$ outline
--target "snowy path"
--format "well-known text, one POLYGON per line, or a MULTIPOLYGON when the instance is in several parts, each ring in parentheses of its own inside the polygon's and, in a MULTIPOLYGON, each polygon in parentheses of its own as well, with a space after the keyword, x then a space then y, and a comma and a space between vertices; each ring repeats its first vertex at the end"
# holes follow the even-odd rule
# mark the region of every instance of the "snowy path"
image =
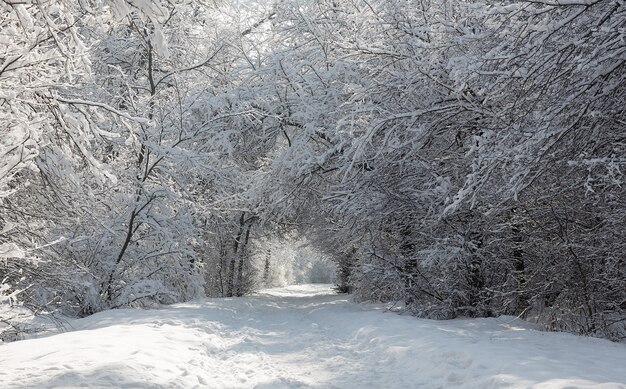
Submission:
POLYGON ((102 313, 74 322, 75 331, 0 346, 0 388, 98 387, 151 388, 443 388, 453 387, 474 388, 626 388, 626 346, 601 340, 534 331, 522 323, 508 319, 483 319, 440 321, 421 320, 378 311, 371 307, 350 303, 345 296, 332 294, 327 286, 305 285, 267 291, 256 296, 237 299, 216 299, 195 303, 181 304, 154 311, 119 310, 102 313))

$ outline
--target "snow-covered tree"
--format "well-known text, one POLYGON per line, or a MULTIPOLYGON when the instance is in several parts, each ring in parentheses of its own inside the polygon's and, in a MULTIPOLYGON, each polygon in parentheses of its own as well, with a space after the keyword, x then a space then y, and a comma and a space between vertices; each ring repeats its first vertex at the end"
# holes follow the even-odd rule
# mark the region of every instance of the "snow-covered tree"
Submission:
POLYGON ((302 279, 328 271, 322 260, 316 269, 303 255, 302 274, 274 258, 291 257, 269 243, 296 233, 336 263, 339 288, 366 300, 403 301, 406 309, 423 316, 440 317, 512 314, 533 318, 552 328, 616 338, 624 332, 626 268, 623 259, 625 127, 624 6, 614 1, 431 2, 363 0, 344 2, 311 0, 264 2, 136 1, 92 2, 57 0, 44 2, 0 2, 0 296, 4 305, 21 302, 80 315, 118 306, 179 301, 205 294, 212 296, 239 296, 282 279, 302 279))

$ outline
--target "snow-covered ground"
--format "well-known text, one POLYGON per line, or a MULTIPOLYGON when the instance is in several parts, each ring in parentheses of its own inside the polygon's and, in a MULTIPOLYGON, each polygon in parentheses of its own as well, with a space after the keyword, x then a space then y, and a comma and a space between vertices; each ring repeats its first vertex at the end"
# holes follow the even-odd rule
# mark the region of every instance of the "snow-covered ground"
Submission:
POLYGON ((72 322, 75 331, 0 346, 0 388, 98 387, 103 388, 447 388, 626 388, 626 346, 601 340, 532 330, 529 325, 511 318, 440 321, 421 320, 383 311, 380 307, 351 303, 346 296, 333 294, 328 285, 304 285, 264 291, 255 296, 235 299, 217 299, 171 306, 158 310, 113 310, 72 322))

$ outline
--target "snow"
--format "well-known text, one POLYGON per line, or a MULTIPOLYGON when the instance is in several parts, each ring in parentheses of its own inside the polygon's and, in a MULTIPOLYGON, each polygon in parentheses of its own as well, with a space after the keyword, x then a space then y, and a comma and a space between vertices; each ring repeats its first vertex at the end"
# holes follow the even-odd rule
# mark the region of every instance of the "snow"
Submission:
POLYGON ((19 248, 20 247, 13 243, 4 243, 0 245, 0 258, 5 260, 8 258, 25 258, 25 252, 19 248))
POLYGON ((382 306, 357 304, 349 300, 349 296, 333 294, 329 285, 301 285, 263 291, 251 297, 231 299, 212 299, 170 306, 155 310, 116 310, 101 313, 70 323, 74 330, 43 338, 25 340, 0 346, 0 388, 49 388, 53 387, 128 388, 447 388, 626 388, 626 345, 561 333, 548 333, 534 330, 531 325, 510 317, 493 319, 470 319, 443 321, 422 320, 385 311, 382 306))

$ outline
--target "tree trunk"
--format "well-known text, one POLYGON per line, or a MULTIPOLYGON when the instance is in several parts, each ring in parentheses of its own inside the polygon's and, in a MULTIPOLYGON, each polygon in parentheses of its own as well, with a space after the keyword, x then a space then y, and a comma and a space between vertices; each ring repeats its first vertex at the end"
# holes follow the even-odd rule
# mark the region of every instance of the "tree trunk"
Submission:
POLYGON ((468 293, 468 305, 477 309, 469 314, 482 315, 488 312, 484 306, 485 300, 484 290, 485 286, 485 280, 483 272, 483 259, 480 254, 479 251, 483 244, 483 232, 473 231, 470 232, 468 237, 470 241, 469 252, 470 257, 467 266, 467 283, 469 288, 468 293))
POLYGON ((243 272, 246 253, 246 247, 249 240, 250 231, 251 227, 251 224, 248 224, 244 240, 240 248, 239 262, 238 267, 237 281, 236 296, 241 297, 244 291, 243 287, 244 285, 243 272))
POLYGON ((263 279, 263 283, 266 288, 269 287, 269 277, 270 265, 271 253, 271 249, 270 247, 267 251, 265 259, 264 270, 263 279))
POLYGON ((412 226, 407 224, 401 228, 400 233, 402 238, 399 248, 403 263, 403 274, 405 286, 405 301, 407 305, 411 305, 415 299, 415 284, 417 276, 417 259, 415 256, 415 244, 412 235, 413 231, 412 226))
POLYGON ((513 244, 512 257, 513 277, 516 283, 517 290, 514 311, 515 315, 523 314, 527 309, 529 305, 528 297, 525 289, 526 287, 525 265, 523 255, 523 239, 520 226, 516 220, 515 214, 520 211, 516 208, 512 208, 511 211, 511 228, 513 244))
POLYGON ((242 212, 239 222, 239 229, 234 241, 233 246, 233 253, 230 260, 229 266, 227 286, 227 292, 226 297, 233 297, 234 288, 235 284, 235 268, 240 241, 243 234, 245 221, 245 212, 242 212))
POLYGON ((338 291, 341 293, 348 293, 352 292, 352 287, 350 284, 350 279, 354 265, 355 257, 356 253, 356 249, 354 246, 338 263, 339 268, 338 281, 338 291))

